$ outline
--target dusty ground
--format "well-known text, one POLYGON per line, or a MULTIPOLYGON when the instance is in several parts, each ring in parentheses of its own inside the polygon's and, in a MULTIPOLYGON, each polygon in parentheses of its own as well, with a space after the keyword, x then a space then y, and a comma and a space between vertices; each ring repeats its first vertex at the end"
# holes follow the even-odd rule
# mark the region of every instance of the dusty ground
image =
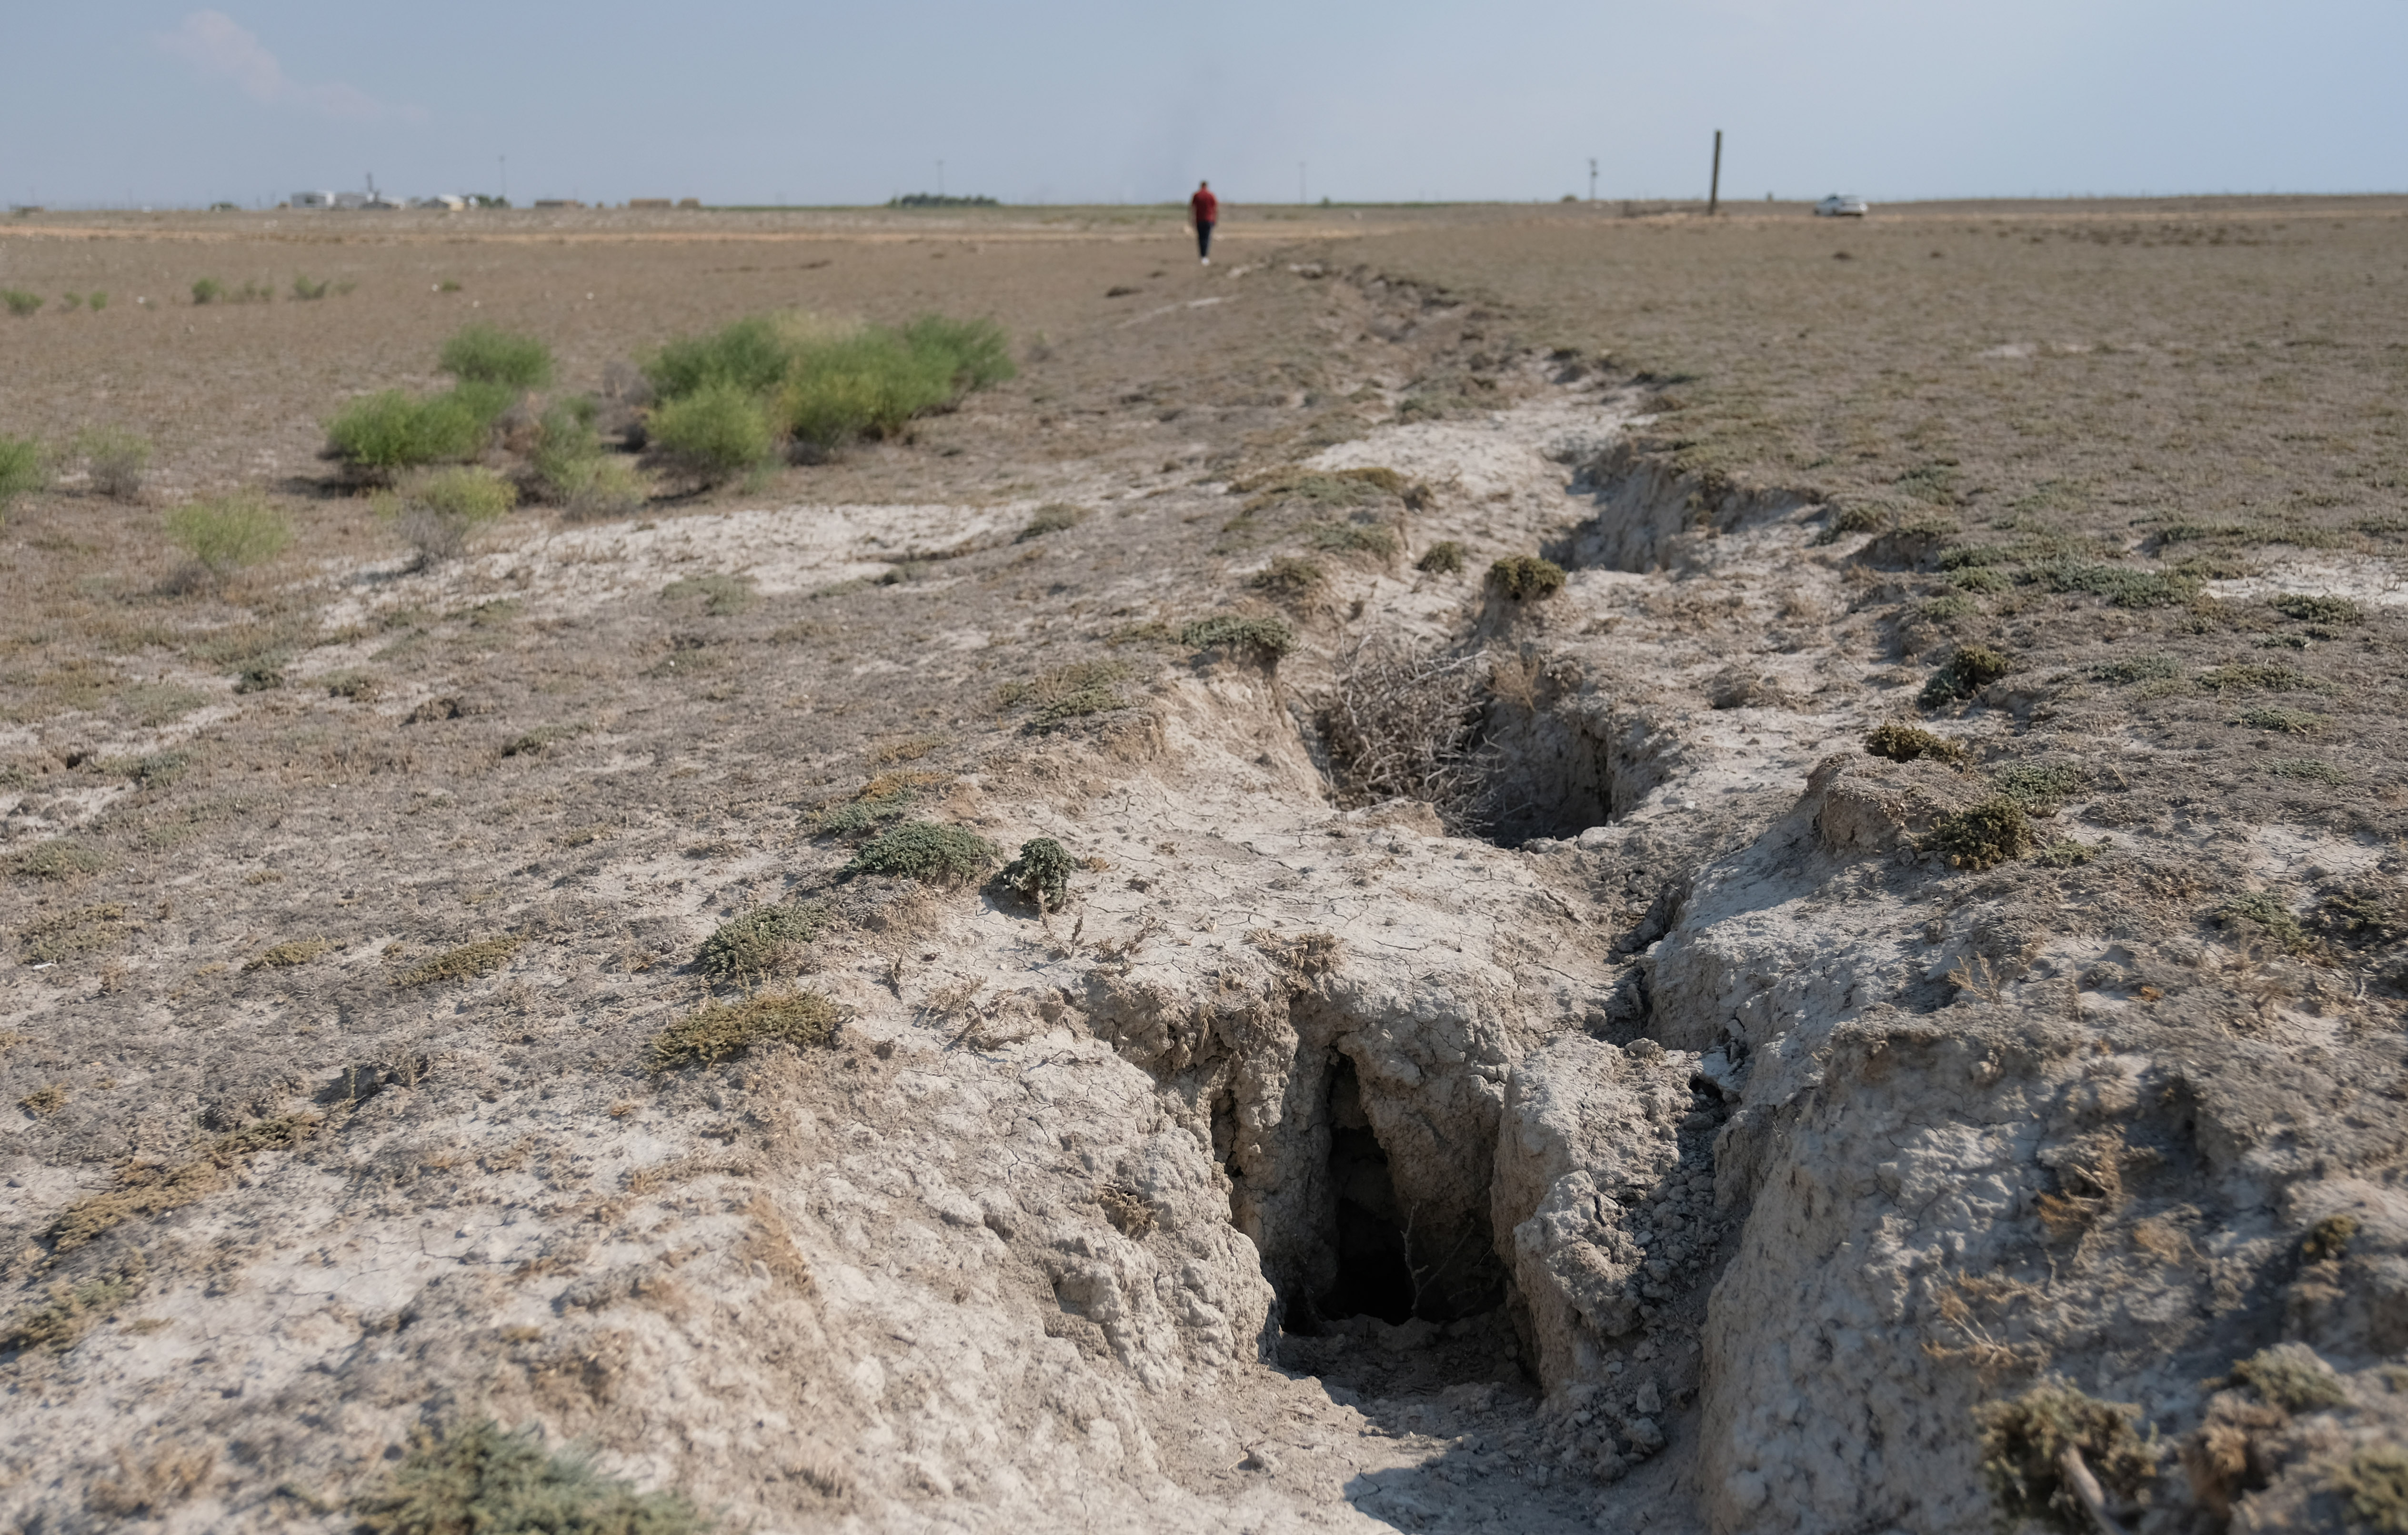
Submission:
POLYGON ((73 477, 9 511, 0 655, 10 1314, 0 1504, 24 1528, 338 1527, 417 1424, 530 1420, 753 1528, 1977 1529, 1991 1523, 1975 1411, 2056 1380, 2134 1411, 2158 1440, 2107 1512, 2157 1529, 2331 1525, 2399 1440, 2395 1362, 2408 1337, 2400 1032, 2408 1016, 2401 660, 2408 627, 2408 206, 2366 201, 1922 207, 1834 229, 1783 207, 1719 220, 1622 209, 1323 210, 1232 221, 1209 274, 1159 214, 87 220, 0 227, 0 286, 111 299, 0 322, 0 433, 130 426, 159 445, 148 505, 103 500, 73 477), (565 526, 529 509, 468 561, 421 572, 316 461, 322 419, 348 392, 429 381, 440 339, 470 317, 544 334, 572 391, 666 337, 784 306, 889 320, 931 307, 1002 320, 1024 372, 896 443, 620 522, 565 526), (649 1073, 646 1042, 705 1002, 695 948, 726 917, 794 900, 817 924, 765 984, 817 989, 847 1011, 833 1045, 649 1073), (1082 858, 1068 909, 842 873, 824 809, 915 774, 913 813, 1082 858), (291 509, 295 548, 219 592, 176 581, 159 506, 254 484, 291 509), (2003 791, 2036 828, 2023 858, 1952 868, 1935 823, 2003 791), (1174 642, 1190 618, 1282 612, 1300 637, 1280 663, 1174 642), (1420 771, 1369 775, 1339 721, 1349 706, 1397 736, 1455 744, 1420 771), (193 306, 192 279, 351 282, 318 303, 193 306), (2307 1346, 2320 1389, 2290 1401, 2227 1374, 2270 1344, 2307 1346), (1491 560, 1543 551, 1570 572, 1559 594, 1516 603, 1483 587, 1491 560), (1939 732, 1966 760, 1882 761, 1859 743, 1890 719, 1939 732), (1040 732, 1022 693, 1102 677, 1111 705, 1040 732), (2004 675, 1919 704, 1933 673, 1968 646, 2000 651, 2004 675), (1378 467, 1400 490, 1318 502, 1292 476, 1378 467), (1275 556, 1317 560, 1326 583, 1285 595, 1252 583, 1275 556), (1322 548, 1343 528, 1392 530, 1398 553, 1322 548), (1052 503, 1091 514, 1067 532, 1016 536, 1052 503), (1453 539, 1461 572, 1413 567, 1453 539))

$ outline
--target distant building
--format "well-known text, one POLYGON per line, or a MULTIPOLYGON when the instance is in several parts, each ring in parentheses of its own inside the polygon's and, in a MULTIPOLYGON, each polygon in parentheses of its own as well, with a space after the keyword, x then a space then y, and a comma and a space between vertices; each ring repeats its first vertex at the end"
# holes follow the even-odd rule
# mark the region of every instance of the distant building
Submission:
POLYGON ((330 209, 337 206, 337 194, 332 192, 322 191, 318 192, 302 192, 294 193, 290 200, 290 206, 294 209, 330 209))
POLYGON ((679 200, 677 206, 681 209, 690 209, 698 210, 703 206, 698 198, 688 197, 679 200))
POLYGON ((409 206, 413 208, 429 210, 464 211, 467 206, 466 198, 447 193, 411 199, 409 206))
POLYGON ((674 205, 671 199, 664 198, 630 198, 626 205, 627 208, 634 210, 664 210, 672 208, 674 205))

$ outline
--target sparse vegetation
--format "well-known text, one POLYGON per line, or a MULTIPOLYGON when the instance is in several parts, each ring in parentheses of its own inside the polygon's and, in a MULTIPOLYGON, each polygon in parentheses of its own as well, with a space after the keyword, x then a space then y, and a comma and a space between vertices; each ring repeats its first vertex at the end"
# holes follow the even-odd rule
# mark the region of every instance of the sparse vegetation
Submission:
POLYGON ((1553 561, 1541 557, 1519 555, 1501 559, 1492 563, 1486 578, 1489 588, 1504 598, 1515 602, 1541 600, 1555 595, 1565 584, 1566 573, 1553 561))
POLYGON ((2100 1493, 2124 1504, 2137 1500, 2155 1472, 2156 1457, 2138 1433, 2139 1410, 2129 1405, 2097 1401, 2066 1382, 2053 1381, 2038 1385, 2014 1400, 1990 1403, 1977 1409, 1982 1475, 2003 1521, 2010 1525, 2029 1519, 2064 1535, 2095 1535, 2097 1527, 2077 1483, 2067 1476, 2069 1461, 2080 1465, 2097 1483, 2100 1493))
POLYGON ((1961 745, 1924 729, 1899 722, 1887 722, 1874 728, 1863 740, 1866 753, 1901 763, 1928 758, 1953 766, 1965 763, 1970 755, 1961 745))
POLYGON ((1032 514, 1030 521, 1015 538, 1015 542, 1023 542, 1074 528, 1090 515, 1085 508, 1064 503, 1053 503, 1039 506, 1032 514))
POLYGON ((461 557, 476 532, 504 517, 515 504, 517 492, 513 484, 489 469, 465 465, 427 471, 408 480, 397 493, 379 497, 376 512, 401 537, 417 550, 421 567, 461 557))
POLYGON ((1488 702, 1488 670, 1483 654, 1450 654, 1444 647, 1398 636, 1368 636, 1339 667, 1337 688, 1319 722, 1346 803, 1369 803, 1402 796, 1431 803, 1451 827, 1472 828, 1484 821, 1484 760, 1480 750, 1481 726, 1488 702))
POLYGON ((243 569, 271 560, 290 545, 294 534, 283 515, 256 494, 241 494, 177 507, 163 516, 165 534, 212 580, 223 581, 243 569))
POLYGON ((758 596, 752 578, 743 575, 708 574, 696 576, 681 577, 665 587, 661 594, 664 601, 674 603, 699 603, 707 614, 713 617, 732 617, 750 609, 758 596))
POLYGON ((1314 548, 1331 552, 1367 554, 1383 560, 1393 559, 1401 548, 1401 542, 1393 529, 1376 522, 1319 522, 1306 528, 1306 541, 1314 548))
POLYGON ((1981 645, 1962 647, 1929 677, 1918 699, 1925 708, 1935 708, 1973 696, 1988 685, 2010 674, 2014 666, 2004 656, 1981 645))
POLYGON ((1825 528, 1813 542, 1819 546, 1827 546, 1853 533, 1879 532, 1888 526, 1891 519, 1889 508, 1881 505, 1864 502, 1850 502, 1834 506, 1825 528))
POLYGON ((1318 592, 1327 585, 1327 574, 1317 562, 1298 557, 1283 555, 1273 558, 1268 566, 1253 576, 1248 584, 1279 599, 1292 601, 1301 600, 1318 592))
POLYGON ((1415 569, 1426 574, 1451 575, 1461 573, 1467 563, 1468 552, 1464 545, 1455 540, 1445 540, 1433 545, 1416 561, 1415 569))
POLYGON ((2349 1399, 2335 1372, 2314 1351, 2300 1343, 2282 1343, 2259 1351, 2232 1366, 2231 1376, 2270 1403, 2294 1413, 2344 1404, 2349 1399))
POLYGON ((2308 691, 2331 691, 2330 687, 2279 662, 2243 663, 2223 665, 2201 673, 2196 678, 2200 685, 2212 690, 2308 691))
POLYGON ((2037 843, 2023 803, 2002 793, 1940 819, 1920 845, 1923 851, 1940 854, 1953 867, 1980 871, 2029 856, 2037 843))
POLYGON ((165 1167, 147 1161, 127 1162, 119 1170, 117 1187, 77 1201, 50 1222, 43 1233, 57 1254, 76 1250, 125 1223, 166 1214, 195 1201, 225 1184, 235 1168, 260 1152, 288 1148, 313 1135, 322 1121, 317 1115, 302 1114, 261 1119, 203 1144, 189 1160, 165 1167))
POLYGON ((2321 729, 2329 721, 2326 715, 2311 711, 2273 706, 2256 706, 2243 710, 2233 722, 2254 729, 2293 734, 2310 734, 2321 729))
POLYGON ((523 940, 512 934, 471 942, 415 963, 395 979, 395 987, 409 988, 484 977, 497 973, 521 945, 523 940))
POLYGON ((1990 776, 1998 790, 2035 814, 2052 814, 2061 803, 2080 789, 2086 780, 2081 769, 2071 765, 2014 762, 1996 769, 1990 776))
POLYGON ((131 501, 139 497, 151 452, 150 442, 134 433, 119 428, 92 428, 77 434, 70 451, 83 462, 92 490, 114 500, 131 501))
POLYGON ((494 402, 489 390, 457 390, 439 395, 420 398, 402 391, 386 391, 360 397, 343 407, 328 424, 330 451, 357 471, 381 477, 398 470, 463 460, 476 455, 490 435, 493 422, 509 401, 494 402))
POLYGON ((2380 1535, 2408 1535, 2408 1450, 2388 1443, 2358 1447, 2336 1480, 2336 1487, 2346 1499, 2354 1525, 2380 1535))
POLYGON ((649 439, 683 472, 704 485, 720 485, 764 466, 773 454, 774 436, 767 411, 757 399, 732 382, 712 382, 693 392, 671 399, 655 410, 649 424, 649 439))
POLYGON ((2298 781, 2320 783, 2331 786, 2342 786, 2352 782, 2352 775, 2345 770, 2327 761, 2304 758, 2269 760, 2264 765, 2265 771, 2272 775, 2298 781))
POLYGON ((29 318, 40 310, 45 302, 39 294, 14 289, 0 289, 0 305, 4 305, 12 316, 21 319, 29 318))
POLYGON ((197 306, 204 306, 219 302, 226 296, 226 290, 223 283, 212 277, 205 277, 194 280, 191 286, 192 302, 197 306))
POLYGON ((2059 869, 2078 867, 2091 863, 2111 847, 2112 844, 2104 840, 2097 844, 2089 844, 2071 838, 2052 841, 2034 856, 2032 861, 2047 868, 2059 869))
POLYGON ((555 366, 549 348, 538 338, 508 332, 488 323, 471 323, 455 332, 446 342, 438 356, 439 368, 464 381, 500 385, 520 392, 543 388, 551 383, 555 366))
POLYGON ((2345 598, 2300 594, 2286 594, 2272 599, 2270 605, 2285 616, 2297 620, 2315 624, 2335 626, 2357 625, 2364 622, 2366 615, 2359 604, 2345 598))
POLYGON ((647 1047, 649 1068, 655 1073, 715 1064, 761 1045, 786 1044, 801 1048, 824 1045, 833 1039, 842 1018, 834 1003, 815 991, 752 995, 733 1002, 711 1001, 652 1036, 647 1047))
POLYGON ((641 511, 650 499, 650 492, 637 469, 614 457, 599 455, 559 462, 547 477, 552 497, 570 521, 593 521, 631 517, 641 511))
POLYGON ((42 444, 37 439, 0 436, 0 514, 5 514, 10 504, 18 498, 44 490, 49 482, 48 456, 42 444))
POLYGON ((630 1483, 602 1476, 585 1456, 547 1454, 534 1428, 508 1433, 489 1418, 456 1424, 441 1436, 423 1428, 413 1430, 408 1452, 380 1488, 352 1499, 349 1510, 370 1535, 698 1535, 711 1526, 682 1496, 672 1492, 638 1493, 630 1483))
POLYGON ((2213 914, 2219 926, 2233 930, 2244 925, 2255 928, 2290 952, 2304 952, 2314 945, 2296 916, 2278 898, 2265 891, 2248 891, 2230 897, 2213 914))
POLYGON ((63 1352, 73 1347, 93 1327, 112 1317, 138 1294, 143 1285, 138 1267, 76 1284, 54 1284, 43 1303, 17 1315, 0 1332, 0 1355, 17 1354, 38 1348, 63 1352))
POLYGON ((2087 669, 2092 679, 2122 685, 2173 678, 2179 675, 2180 666, 2172 657, 2162 654, 2151 654, 2096 663, 2087 669))
POLYGON ((805 818, 813 832, 827 835, 862 835, 875 830, 878 825, 903 817, 927 789, 950 781, 950 775, 935 772, 907 771, 881 775, 864 787, 854 797, 839 803, 819 807, 805 818))
POLYGON ((46 1118, 55 1115, 67 1102, 67 1093, 63 1084, 51 1083, 36 1088, 19 1101, 19 1107, 34 1117, 46 1118))
POLYGON ((814 904, 783 903, 752 908, 721 924, 699 948, 695 967, 713 983, 755 984, 787 966, 797 948, 814 939, 824 919, 824 909, 814 904))
POLYGON ((1032 710, 1027 728, 1040 733, 1079 718, 1128 706, 1114 686, 1128 675, 1129 667, 1116 661, 1077 662, 1043 673, 1029 680, 1006 683, 997 689, 997 707, 1006 711, 1025 708, 1032 710))
POLYGON ((295 274, 290 291, 290 295, 294 301, 310 302, 322 300, 331 290, 332 282, 326 279, 312 279, 305 275, 295 274))
POLYGON ((23 876, 64 881, 95 874, 108 864, 105 855, 96 849, 63 840, 54 840, 41 845, 19 855, 11 863, 12 872, 23 876))
POLYGON ((334 940, 320 938, 288 940, 271 946, 246 963, 244 969, 248 971, 284 969, 304 965, 341 947, 341 944, 334 940))
POLYGON ((26 963, 52 963, 111 947, 136 926, 128 922, 127 909, 122 903, 105 903, 34 918, 20 927, 17 933, 26 963))
POLYGON ((1037 838, 1023 842, 1018 856, 1001 869, 998 882, 1036 903, 1041 911, 1062 910, 1068 898, 1068 876, 1075 864, 1058 841, 1052 838, 1037 838))
POLYGON ((957 885, 973 879, 999 860, 999 850, 990 842, 965 828, 916 819, 893 826, 861 847, 838 876, 846 879, 864 874, 907 877, 930 885, 957 885))

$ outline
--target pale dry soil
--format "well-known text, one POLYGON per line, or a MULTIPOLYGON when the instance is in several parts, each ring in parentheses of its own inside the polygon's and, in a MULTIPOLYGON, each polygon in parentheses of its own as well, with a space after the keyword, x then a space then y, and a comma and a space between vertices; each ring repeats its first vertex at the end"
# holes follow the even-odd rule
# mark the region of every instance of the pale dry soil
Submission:
MULTIPOLYGON (((187 647, 128 639, 110 664, 195 700, 164 722, 53 666, 11 729, 6 1159, 15 1321, 7 1371, 0 1508, 26 1528, 340 1528, 414 1426, 487 1414, 599 1447, 609 1468, 760 1528, 1974 1530, 1992 1527, 1974 1413, 2051 1377, 2132 1410, 2157 1436, 2153 1475, 2107 1489, 2127 1528, 2301 1528, 2338 1523, 2351 1457, 2398 1441, 2408 1303, 2400 1033, 2408 1015, 2398 731, 2399 556, 2383 536, 2259 561, 2158 607, 2028 587, 1934 617, 1944 534, 1838 527, 1831 496, 1706 472, 1660 451, 1661 392, 1595 359, 1508 343, 1509 312, 1302 248, 1193 302, 1091 317, 1016 387, 827 476, 609 525, 520 524, 473 559, 426 571, 335 536, 178 620, 288 632, 281 685, 248 691, 187 647), (810 988, 844 1010, 832 1042, 648 1072, 645 1043, 710 995, 695 952, 724 919, 781 901, 811 903, 817 926, 755 988, 810 988), (859 875, 814 814, 896 773, 918 774, 911 813, 1081 859, 1060 911, 1001 889, 859 875), (1412 646, 1426 668, 1382 718, 1457 744, 1435 803, 1351 777, 1329 716, 1374 654, 1412 646), (2005 786, 2023 793, 2039 856, 1956 867, 1922 839, 2005 786), (1173 642, 1183 620, 1229 609, 1288 617, 1298 643, 1280 662, 1173 642), (2311 1350, 2329 1400, 2269 1405, 2226 1373, 2272 1343, 2311 1350), (1972 623, 2013 650, 2014 670, 1954 701, 1916 701, 1972 623), (1108 699, 1047 733, 1009 689, 1098 662, 1108 699), (1964 748, 1962 765, 1870 757, 1868 730, 1912 718, 1964 748), (1570 572, 1559 593, 1515 601, 1483 582, 1491 560, 1545 551, 1570 572), (1267 389, 1243 362, 1300 334, 1315 377, 1267 389), (2357 598, 2357 619, 2309 623, 2268 603, 2286 591, 2357 598), (1290 596, 1250 584, 1276 557, 1306 555, 1327 579, 1290 596), (1151 324, 1182 328, 1135 388, 1125 348, 1151 324), (1087 507, 1069 530, 1014 542, 1033 507, 1087 507), (1332 528, 1387 529, 1398 550, 1326 548, 1332 528), (2288 731, 2240 723, 2251 704, 2312 709, 2288 731), (1076 415, 1078 444, 1039 451, 1039 422, 1076 415), (1465 546, 1458 572, 1415 568, 1443 540, 1465 546), (478 966, 418 967, 497 938, 478 966)), ((2146 528, 2083 526, 2097 561, 2151 574, 2172 563, 2146 528)))

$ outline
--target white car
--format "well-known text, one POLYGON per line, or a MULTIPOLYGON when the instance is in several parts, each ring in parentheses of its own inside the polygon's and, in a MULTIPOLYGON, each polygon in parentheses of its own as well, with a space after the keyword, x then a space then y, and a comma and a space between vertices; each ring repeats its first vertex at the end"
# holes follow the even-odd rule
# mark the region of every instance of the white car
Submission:
POLYGON ((1863 198, 1851 194, 1833 194, 1816 204, 1813 211, 1816 217, 1847 217, 1863 218, 1869 214, 1870 206, 1863 198))

